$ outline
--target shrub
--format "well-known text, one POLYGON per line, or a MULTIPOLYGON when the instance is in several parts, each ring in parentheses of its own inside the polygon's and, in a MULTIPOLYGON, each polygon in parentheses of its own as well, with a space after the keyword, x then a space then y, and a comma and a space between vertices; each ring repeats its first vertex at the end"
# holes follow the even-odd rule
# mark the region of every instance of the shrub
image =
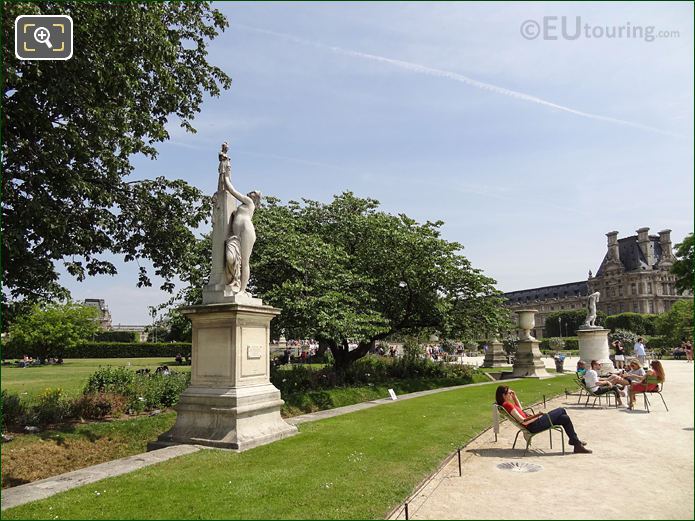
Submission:
POLYGON ((58 423, 62 421, 69 416, 70 408, 70 403, 66 401, 60 388, 48 388, 38 395, 36 403, 31 407, 33 416, 38 424, 42 425, 58 423))
POLYGON ((145 410, 149 410, 158 408, 171 407, 177 403, 181 394, 186 388, 190 381, 190 373, 172 372, 168 375, 137 375, 128 394, 130 399, 129 403, 129 407, 135 410, 142 406, 145 410))
POLYGON ((297 392, 303 392, 328 389, 338 386, 378 384, 394 379, 421 378, 445 378, 472 381, 473 370, 470 366, 449 364, 422 358, 395 358, 367 355, 339 372, 332 367, 325 367, 321 369, 313 369, 302 365, 294 366, 290 369, 271 368, 271 382, 285 395, 297 392))
POLYGON ((628 312, 620 314, 611 315, 606 318, 605 326, 613 330, 621 329, 631 331, 639 335, 652 335, 656 333, 656 325, 657 315, 628 312))
POLYGON ((140 375, 125 367, 102 367, 90 376, 84 390, 85 395, 101 393, 110 394, 117 394, 125 397, 127 401, 127 408, 137 412, 158 408, 173 406, 177 403, 180 395, 190 382, 190 373, 172 371, 169 375, 153 374, 140 375))
POLYGON ((0 405, 2 413, 2 424, 3 428, 19 425, 24 422, 24 419, 27 414, 26 408, 17 394, 7 392, 5 389, 0 392, 0 405))
POLYGON ((84 394, 88 394, 98 392, 116 392, 126 394, 131 385, 135 379, 135 372, 125 367, 117 367, 107 366, 105 367, 100 367, 89 377, 84 390, 84 394))
POLYGON ((102 419, 107 416, 118 416, 126 412, 128 401, 127 397, 116 393, 89 393, 79 397, 72 402, 71 407, 70 415, 75 418, 90 419, 102 419))
MULTIPOLYGON (((132 342, 127 343, 119 342, 86 342, 64 349, 63 358, 121 358, 174 357, 178 353, 184 354, 191 353, 191 343, 182 342, 172 343, 132 342)), ((16 343, 10 342, 3 347, 3 357, 8 358, 20 358, 25 354, 34 354, 31 352, 27 352, 16 343)))
POLYGON ((94 336, 94 340, 98 342, 107 342, 114 343, 112 342, 125 343, 134 343, 138 342, 138 333, 131 331, 101 331, 94 336))

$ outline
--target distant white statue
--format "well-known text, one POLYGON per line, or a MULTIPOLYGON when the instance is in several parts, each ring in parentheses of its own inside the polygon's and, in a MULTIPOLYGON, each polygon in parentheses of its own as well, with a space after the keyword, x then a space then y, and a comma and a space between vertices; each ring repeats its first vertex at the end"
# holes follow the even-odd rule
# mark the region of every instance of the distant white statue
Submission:
POLYGON ((589 311, 585 323, 582 325, 585 327, 596 327, 595 322, 597 315, 597 304, 599 301, 600 296, 600 292, 596 291, 588 296, 588 309, 589 311))
MULTIPOLYGON (((231 285, 235 293, 247 294, 247 288, 250 276, 250 267, 249 263, 256 237, 255 229, 252 220, 256 207, 260 204, 261 195, 260 191, 253 191, 244 196, 233 187, 229 174, 223 176, 224 188, 241 203, 231 214, 230 234, 225 243, 225 265, 226 283, 231 285)), ((220 171, 223 168, 221 160, 220 171)))
POLYGON ((227 142, 224 142, 221 146, 221 150, 218 155, 219 162, 218 171, 219 175, 218 180, 218 185, 217 192, 225 190, 225 184, 224 179, 229 177, 231 181, 231 162, 230 158, 228 154, 229 147, 227 142))

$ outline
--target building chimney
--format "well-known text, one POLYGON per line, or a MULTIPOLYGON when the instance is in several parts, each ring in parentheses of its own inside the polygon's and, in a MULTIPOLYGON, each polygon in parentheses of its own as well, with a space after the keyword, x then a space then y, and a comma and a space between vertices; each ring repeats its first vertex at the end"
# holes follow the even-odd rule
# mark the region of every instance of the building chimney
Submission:
POLYGON ((608 260, 616 261, 619 262, 619 250, 617 237, 618 235, 618 231, 613 231, 606 234, 607 238, 608 260))
POLYGON ((659 232, 659 241, 661 246, 662 254, 661 261, 671 261, 673 257, 672 247, 672 243, 670 237, 671 229, 667 229, 659 232))
POLYGON ((654 264, 655 262, 653 246, 650 239, 648 233, 650 228, 644 227, 637 230, 636 231, 638 235, 638 243, 640 248, 650 269, 654 264))

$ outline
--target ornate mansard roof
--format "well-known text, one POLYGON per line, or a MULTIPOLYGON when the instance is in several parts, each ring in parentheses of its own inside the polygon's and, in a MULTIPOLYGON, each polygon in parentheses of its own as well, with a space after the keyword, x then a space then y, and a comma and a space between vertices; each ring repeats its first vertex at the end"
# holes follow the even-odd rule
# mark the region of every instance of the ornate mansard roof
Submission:
MULTIPOLYGON (((646 258, 639 245, 637 235, 618 239, 619 260, 626 272, 646 270, 650 268, 646 258)), ((649 235, 649 239, 654 252, 654 263, 651 267, 656 268, 662 257, 662 248, 658 236, 649 235)), ((609 254, 607 252, 596 274, 599 277, 606 274, 609 254)))
POLYGON ((544 300, 559 299, 557 300, 588 295, 588 285, 586 281, 579 281, 570 283, 509 292, 502 295, 508 299, 507 304, 511 305, 544 300))

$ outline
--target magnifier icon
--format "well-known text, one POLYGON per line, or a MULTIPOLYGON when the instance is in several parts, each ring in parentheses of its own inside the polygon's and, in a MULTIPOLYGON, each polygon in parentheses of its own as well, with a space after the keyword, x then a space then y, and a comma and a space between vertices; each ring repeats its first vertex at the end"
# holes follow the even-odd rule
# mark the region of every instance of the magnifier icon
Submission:
POLYGON ((41 26, 34 30, 34 37, 37 42, 45 44, 50 50, 53 46, 50 42, 50 32, 45 27, 41 26))

